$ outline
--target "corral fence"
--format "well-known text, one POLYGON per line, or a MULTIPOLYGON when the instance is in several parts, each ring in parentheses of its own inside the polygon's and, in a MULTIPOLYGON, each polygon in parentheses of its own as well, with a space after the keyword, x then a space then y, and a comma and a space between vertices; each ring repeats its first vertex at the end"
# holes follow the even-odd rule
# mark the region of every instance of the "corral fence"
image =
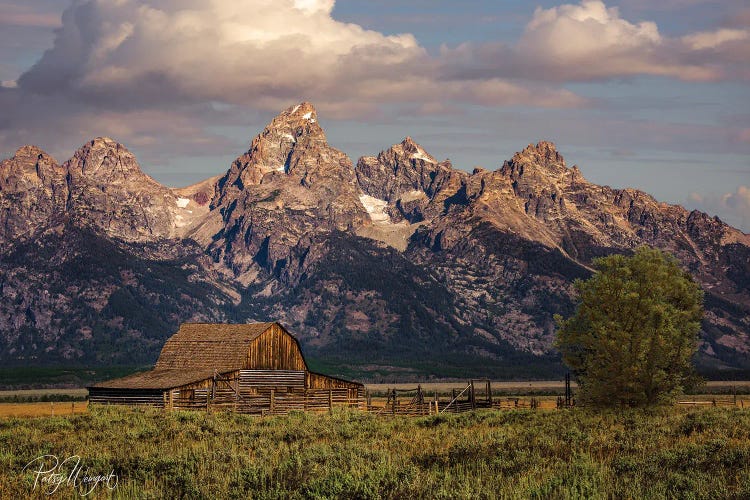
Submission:
POLYGON ((314 389, 304 387, 304 373, 299 381, 295 380, 275 381, 258 380, 259 374, 242 378, 223 378, 219 376, 214 377, 210 387, 191 390, 189 394, 182 394, 180 390, 174 390, 169 396, 167 407, 171 409, 199 409, 213 411, 230 411, 254 415, 285 415, 292 411, 304 411, 321 412, 330 411, 335 407, 360 408, 362 402, 359 393, 346 388, 314 389), (280 384, 279 388, 268 385, 273 382, 280 384))
POLYGON ((326 388, 306 386, 305 372, 276 370, 269 375, 266 371, 250 370, 241 370, 237 373, 230 375, 216 374, 211 378, 201 382, 166 390, 139 390, 116 388, 97 389, 89 394, 89 403, 107 405, 150 406, 173 410, 229 411, 254 415, 283 415, 293 411, 323 412, 338 407, 364 409, 363 387, 336 387, 326 388))
POLYGON ((530 408, 535 409, 540 406, 540 402, 537 398, 523 399, 516 397, 503 397, 493 396, 490 379, 472 379, 464 386, 452 389, 450 395, 446 396, 434 392, 430 395, 419 385, 413 389, 387 389, 385 401, 374 401, 370 392, 366 393, 367 402, 366 407, 369 412, 382 415, 423 416, 447 413, 460 413, 485 408, 505 409, 518 408, 530 408))
MULTIPOLYGON (((472 379, 465 384, 442 393, 426 391, 421 384, 414 388, 388 388, 386 393, 365 391, 361 388, 306 388, 304 373, 276 371, 270 380, 265 372, 245 370, 234 376, 215 375, 207 385, 174 389, 168 391, 103 389, 89 396, 89 403, 153 406, 177 410, 229 411, 254 415, 283 415, 293 411, 326 412, 338 408, 351 408, 386 416, 422 416, 473 411, 477 409, 567 409, 576 405, 571 388, 570 376, 566 375, 564 396, 557 396, 556 400, 493 394, 491 381, 487 379, 472 379)), ((747 402, 737 398, 736 391, 730 396, 677 401, 678 407, 705 407, 732 406, 744 408, 747 402)))
POLYGON ((735 394, 730 398, 712 398, 709 400, 689 400, 679 401, 675 404, 679 406, 696 407, 701 406, 705 407, 708 406, 717 407, 721 406, 724 407, 731 406, 744 408, 745 403, 742 399, 738 400, 737 395, 735 394))

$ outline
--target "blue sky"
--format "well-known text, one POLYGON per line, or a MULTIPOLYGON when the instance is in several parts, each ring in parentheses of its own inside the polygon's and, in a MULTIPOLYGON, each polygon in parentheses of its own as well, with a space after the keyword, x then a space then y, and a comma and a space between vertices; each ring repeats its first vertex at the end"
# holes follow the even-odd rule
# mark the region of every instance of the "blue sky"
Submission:
POLYGON ((706 211, 750 232, 750 9, 744 1, 677 0, 604 2, 588 0, 578 2, 334 0, 99 0, 15 2, 0 0, 0 156, 7 158, 22 144, 34 143, 64 162, 82 143, 99 134, 114 137, 134 151, 148 174, 169 185, 184 185, 224 172, 274 114, 303 99, 315 103, 330 143, 356 159, 363 154, 376 154, 409 134, 437 158, 450 158, 455 166, 496 168, 527 144, 543 139, 554 141, 570 165, 577 163, 586 177, 600 184, 643 189, 660 200, 706 211))

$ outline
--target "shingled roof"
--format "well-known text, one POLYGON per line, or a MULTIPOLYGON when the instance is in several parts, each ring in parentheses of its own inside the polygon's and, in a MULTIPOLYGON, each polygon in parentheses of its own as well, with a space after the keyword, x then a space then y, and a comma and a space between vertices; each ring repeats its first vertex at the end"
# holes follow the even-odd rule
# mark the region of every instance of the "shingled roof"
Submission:
POLYGON ((188 384, 211 377, 215 374, 221 374, 241 369, 244 365, 251 342, 272 327, 274 323, 222 324, 186 323, 181 325, 177 333, 168 339, 153 370, 135 374, 122 378, 99 383, 91 387, 113 389, 168 389, 188 384))
POLYGON ((138 373, 121 378, 98 383, 93 386, 94 388, 111 389, 160 389, 158 390, 170 389, 209 378, 215 375, 214 370, 151 370, 146 372, 138 373))
POLYGON ((178 332, 166 341, 154 370, 191 369, 216 370, 220 372, 225 372, 239 369, 243 367, 251 342, 272 327, 273 323, 225 324, 183 323, 178 332))

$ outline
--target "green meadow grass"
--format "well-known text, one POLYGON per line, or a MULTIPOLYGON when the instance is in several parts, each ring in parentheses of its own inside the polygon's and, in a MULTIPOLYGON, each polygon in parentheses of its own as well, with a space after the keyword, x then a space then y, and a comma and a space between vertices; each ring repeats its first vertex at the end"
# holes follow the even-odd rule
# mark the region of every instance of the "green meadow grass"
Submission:
MULTIPOLYGON (((67 417, 0 420, 0 498, 51 498, 33 487, 34 474, 21 471, 29 461, 43 454, 81 455, 83 465, 93 472, 118 474, 119 484, 112 492, 100 485, 89 497, 142 498, 650 498, 750 498, 750 411, 731 408, 670 408, 597 412, 584 409, 565 411, 488 411, 417 418, 388 418, 352 411, 259 418, 240 415, 95 407, 87 414, 67 417)), ((53 498, 73 498, 77 493, 63 484, 53 498)))

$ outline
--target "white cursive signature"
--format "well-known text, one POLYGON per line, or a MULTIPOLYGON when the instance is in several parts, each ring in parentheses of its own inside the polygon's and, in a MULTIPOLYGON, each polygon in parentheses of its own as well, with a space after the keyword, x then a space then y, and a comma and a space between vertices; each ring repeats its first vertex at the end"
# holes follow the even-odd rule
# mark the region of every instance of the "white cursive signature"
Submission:
POLYGON ((88 496, 100 483, 111 491, 117 487, 118 477, 112 469, 108 474, 91 474, 88 469, 84 470, 80 456, 74 455, 68 457, 61 462, 56 455, 43 455, 31 461, 23 468, 23 472, 30 471, 35 475, 33 490, 38 487, 50 496, 54 493, 64 484, 75 488, 81 496, 88 496))

